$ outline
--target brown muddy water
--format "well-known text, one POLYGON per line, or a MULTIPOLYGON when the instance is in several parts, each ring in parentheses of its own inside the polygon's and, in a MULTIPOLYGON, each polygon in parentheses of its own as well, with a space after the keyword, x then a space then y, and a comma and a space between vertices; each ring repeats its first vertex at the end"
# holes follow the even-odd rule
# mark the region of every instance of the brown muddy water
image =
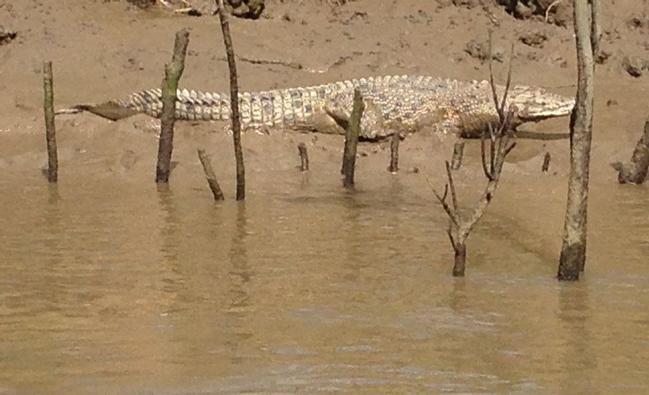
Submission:
MULTIPOLYGON (((50 188, 39 174, 32 171, 1 178, 0 283, 0 393, 112 393, 116 394, 305 393, 646 393, 649 389, 649 281, 646 200, 635 189, 611 187, 606 198, 594 190, 591 251, 587 275, 578 284, 559 284, 554 278, 557 251, 521 241, 515 223, 494 209, 469 242, 468 278, 457 280, 450 276, 451 252, 443 231, 446 219, 429 195, 413 193, 411 176, 393 177, 380 173, 381 182, 359 188, 358 193, 347 193, 329 180, 307 180, 294 169, 274 173, 280 184, 260 181, 245 203, 214 204, 204 186, 157 191, 152 182, 136 183, 117 177, 62 178, 59 188, 50 188), (620 233, 620 223, 631 228, 620 233)), ((533 216, 544 217, 540 202, 533 216)))

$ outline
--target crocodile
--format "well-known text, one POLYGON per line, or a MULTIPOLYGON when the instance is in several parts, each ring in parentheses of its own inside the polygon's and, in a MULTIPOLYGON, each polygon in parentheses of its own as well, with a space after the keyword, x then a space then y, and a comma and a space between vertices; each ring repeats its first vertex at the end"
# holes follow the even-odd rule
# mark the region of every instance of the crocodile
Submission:
MULTIPOLYGON (((254 92, 239 93, 241 121, 243 129, 285 128, 326 133, 344 134, 343 126, 349 119, 355 89, 359 89, 365 104, 365 109, 361 123, 361 140, 382 140, 396 133, 404 136, 426 127, 443 134, 455 133, 464 137, 477 137, 498 120, 489 81, 463 81, 422 76, 402 75, 361 78, 313 86, 254 92)), ((507 98, 507 105, 514 110, 513 127, 529 122, 570 115, 576 100, 552 93, 542 88, 517 85, 510 87, 507 98)), ((204 120, 229 120, 231 115, 229 95, 180 89, 177 92, 176 119, 197 121, 204 120)), ((113 100, 97 105, 78 105, 75 109, 88 111, 112 120, 117 120, 141 113, 160 118, 162 106, 161 89, 148 89, 131 95, 124 100, 113 100)), ((501 98, 505 87, 497 85, 496 90, 501 98)))

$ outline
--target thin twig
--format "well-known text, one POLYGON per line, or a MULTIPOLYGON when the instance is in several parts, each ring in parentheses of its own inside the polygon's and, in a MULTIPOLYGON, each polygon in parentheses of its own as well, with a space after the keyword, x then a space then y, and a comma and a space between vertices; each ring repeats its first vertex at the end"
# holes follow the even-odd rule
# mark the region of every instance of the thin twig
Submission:
POLYGON ((441 196, 433 189, 433 192, 452 222, 452 223, 458 227, 460 222, 459 214, 452 209, 448 204, 446 201, 446 195, 448 187, 446 184, 445 189, 445 193, 443 197, 441 196))
POLYGON ((506 100, 510 89, 512 73, 512 69, 514 50, 514 42, 512 42, 511 47, 510 54, 508 71, 505 89, 499 110, 498 111, 500 119, 501 127, 505 125, 506 121, 507 113, 505 112, 506 104, 506 100))
POLYGON ((444 194, 440 195, 436 190, 432 184, 432 183, 428 177, 426 177, 427 182, 431 190, 454 225, 455 224, 459 228, 460 219, 459 214, 450 207, 446 201, 448 194, 449 187, 448 184, 445 184, 444 189, 444 194))
POLYGON ((481 136, 481 159, 483 171, 486 178, 491 181, 492 180, 492 176, 488 168, 488 162, 486 156, 486 133, 484 130, 481 136))
POLYGON ((503 157, 506 158, 507 156, 515 147, 517 145, 516 142, 512 142, 510 146, 505 149, 503 157))
POLYGON ((490 165, 489 170, 490 168, 490 172, 493 176, 494 171, 495 159, 496 154, 495 147, 496 137, 497 139, 496 133, 492 125, 488 123, 488 126, 490 134, 490 159, 489 163, 490 165))
POLYGON ((447 161, 445 161, 448 180, 448 184, 450 189, 453 207, 455 212, 457 213, 458 211, 458 207, 457 196, 453 178, 451 170, 450 163, 447 161))
POLYGON ((492 55, 493 57, 492 48, 492 32, 493 31, 489 30, 488 37, 488 62, 490 78, 490 85, 492 92, 492 96, 496 110, 498 111, 499 119, 502 119, 499 108, 499 101, 498 96, 496 90, 496 85, 494 81, 493 64, 492 55))
POLYGON ((454 238, 452 234, 452 230, 450 226, 449 227, 447 230, 447 234, 451 243, 452 246, 455 251, 456 249, 456 243, 454 238))
POLYGON ((562 0, 555 0, 554 2, 549 5, 546 9, 545 16, 545 23, 547 23, 549 19, 549 14, 552 8, 562 2, 562 0))

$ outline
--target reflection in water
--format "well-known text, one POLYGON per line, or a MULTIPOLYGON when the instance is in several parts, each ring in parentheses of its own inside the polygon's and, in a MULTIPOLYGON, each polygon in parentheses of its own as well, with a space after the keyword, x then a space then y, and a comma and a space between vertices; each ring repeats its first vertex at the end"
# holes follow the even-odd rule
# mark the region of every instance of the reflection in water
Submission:
POLYGON ((232 234, 229 255, 231 267, 230 274, 232 298, 231 308, 244 308, 248 306, 249 296, 244 289, 251 280, 252 274, 248 265, 247 250, 247 227, 246 208, 245 203, 242 202, 237 204, 237 208, 235 223, 235 228, 232 234))
POLYGON ((158 189, 160 212, 163 217, 161 223, 162 225, 160 229, 161 247, 160 252, 165 260, 164 263, 170 265, 171 270, 174 270, 178 262, 179 241, 183 239, 178 236, 180 229, 180 224, 175 201, 173 193, 166 184, 159 184, 158 189))
POLYGON ((251 297, 247 290, 254 275, 249 266, 247 250, 248 229, 245 202, 238 202, 236 208, 235 227, 232 231, 229 255, 229 268, 228 273, 229 283, 228 306, 226 312, 226 326, 233 337, 226 342, 229 349, 230 361, 234 364, 241 364, 244 359, 241 350, 243 345, 249 341, 254 335, 249 316, 255 311, 252 306, 251 297))
POLYGON ((57 184, 48 183, 48 201, 44 208, 45 209, 44 218, 45 226, 44 233, 49 236, 44 241, 44 247, 50 252, 48 261, 48 265, 55 268, 62 258, 59 252, 59 243, 58 236, 63 233, 60 203, 60 197, 57 184))
POLYGON ((359 235, 362 231, 362 226, 360 221, 363 210, 362 204, 359 204, 353 191, 345 191, 343 198, 343 204, 346 210, 344 214, 344 223, 346 226, 340 230, 340 237, 344 243, 344 259, 342 259, 344 266, 347 270, 348 274, 345 275, 346 280, 353 282, 359 282, 362 268, 369 263, 357 258, 363 253, 364 247, 358 244, 359 235))
POLYGON ((593 387, 590 383, 592 379, 586 372, 591 372, 597 369, 597 357, 592 351, 592 344, 593 340, 590 334, 590 328, 592 324, 587 286, 581 282, 574 284, 561 284, 559 292, 559 306, 558 317, 560 321, 560 335, 564 340, 560 360, 560 367, 562 376, 561 387, 563 393, 592 393, 597 392, 597 387, 593 387))
MULTIPOLYGON (((552 277, 556 262, 539 258, 536 243, 521 244, 519 232, 494 214, 475 235, 471 270, 467 279, 452 279, 442 255, 450 249, 443 230, 447 219, 426 201, 401 185, 404 179, 388 181, 381 190, 345 192, 338 188, 313 191, 314 185, 291 184, 298 196, 276 195, 215 204, 202 193, 124 185, 121 180, 53 189, 38 181, 27 190, 16 189, 0 194, 3 224, 0 228, 0 378, 1 388, 32 393, 311 393, 326 392, 411 393, 592 393, 647 392, 649 357, 646 335, 649 330, 649 274, 646 263, 646 203, 629 204, 630 219, 618 211, 614 217, 629 227, 630 240, 615 232, 593 233, 588 272, 583 283, 560 287, 552 277), (618 261, 633 269, 632 276, 618 269, 618 261), (483 242, 493 228, 498 236, 483 242)), ((595 215, 590 229, 607 229, 620 224, 595 215)), ((630 200, 623 189, 606 201, 630 200)))
POLYGON ((460 314, 464 311, 468 304, 467 298, 465 278, 453 278, 453 287, 450 294, 449 302, 449 306, 455 313, 460 314))

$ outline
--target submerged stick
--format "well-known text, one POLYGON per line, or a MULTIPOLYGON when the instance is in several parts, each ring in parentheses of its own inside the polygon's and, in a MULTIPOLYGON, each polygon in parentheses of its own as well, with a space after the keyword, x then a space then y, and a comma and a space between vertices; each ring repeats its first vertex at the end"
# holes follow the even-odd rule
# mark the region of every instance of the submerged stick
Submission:
POLYGON ((218 0, 218 11, 223 37, 229 69, 230 84, 231 121, 233 136, 233 141, 236 164, 236 200, 245 200, 245 171, 243 153, 241 145, 241 124, 238 99, 239 95, 238 81, 236 68, 235 55, 230 32, 228 19, 223 0, 218 0))
POLYGON ((56 140, 55 127, 55 117, 53 107, 53 80, 52 63, 49 61, 43 63, 44 96, 44 113, 46 132, 46 137, 48 157, 48 168, 47 175, 49 183, 56 183, 58 178, 58 161, 56 140))
POLYGON ((346 133, 343 160, 342 171, 344 176, 343 185, 346 188, 351 188, 354 184, 354 178, 358 139, 360 132, 360 125, 362 116, 364 109, 364 105, 360 91, 356 88, 354 91, 353 108, 348 127, 346 133))
POLYGON ((175 119, 176 105, 178 83, 183 73, 186 54, 189 38, 189 33, 185 28, 176 33, 173 56, 171 62, 165 66, 165 77, 162 82, 162 97, 161 130, 158 151, 158 158, 156 168, 156 183, 168 183, 170 172, 170 165, 173 147, 173 140, 175 119))
POLYGON ((304 172, 309 170, 309 161, 307 149, 305 143, 299 143, 298 146, 298 150, 300 158, 301 163, 300 168, 302 172, 304 172))
POLYGON ((216 201, 220 201, 224 200, 224 195, 221 189, 213 169, 209 158, 203 149, 198 149, 197 152, 198 156, 203 168, 209 186, 216 201))
POLYGON ((394 174, 398 172, 399 149, 400 137, 399 133, 395 132, 392 136, 390 144, 390 153, 391 151, 390 159, 390 163, 388 171, 394 174))
POLYGON ((551 154, 548 152, 546 152, 544 158, 544 160, 542 166, 542 172, 548 172, 551 160, 551 154))

